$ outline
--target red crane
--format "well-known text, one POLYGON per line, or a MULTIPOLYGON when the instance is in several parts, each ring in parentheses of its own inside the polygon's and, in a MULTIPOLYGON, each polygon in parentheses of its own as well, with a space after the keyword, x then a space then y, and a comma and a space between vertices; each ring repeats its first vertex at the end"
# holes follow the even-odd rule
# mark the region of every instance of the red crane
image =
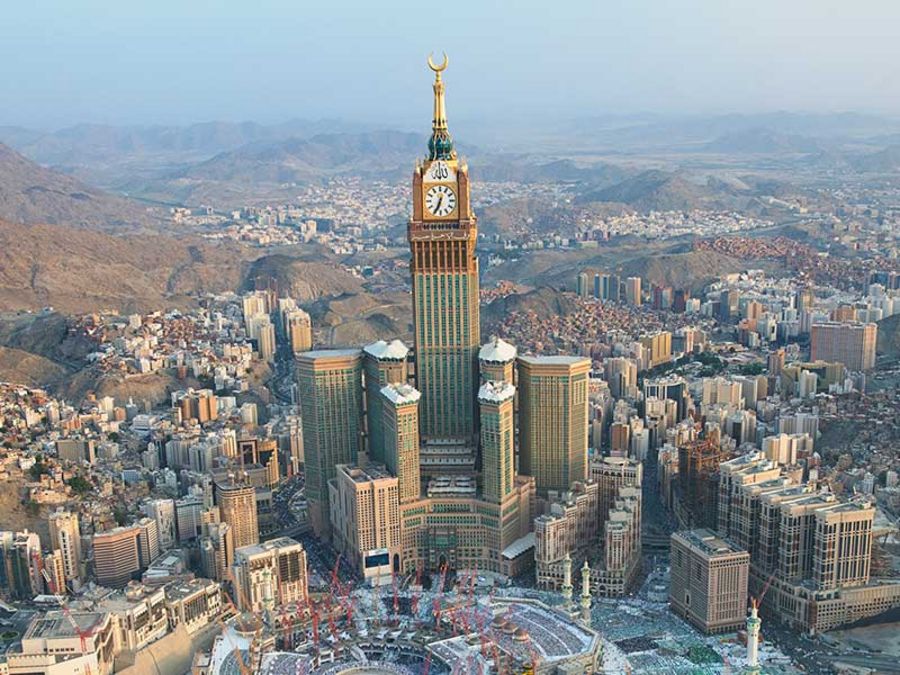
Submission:
POLYGON ((412 616, 415 618, 418 612, 419 601, 421 590, 421 584, 420 586, 422 569, 421 567, 417 567, 416 573, 415 584, 416 588, 414 589, 410 604, 412 616))
POLYGON ((319 633, 319 622, 320 620, 318 604, 314 604, 311 608, 311 614, 314 646, 317 652, 318 652, 320 636, 319 633))
POLYGON ((444 563, 442 566, 439 580, 438 591, 434 601, 434 605, 435 627, 438 627, 440 623, 441 613, 441 606, 446 578, 448 564, 444 563))
MULTIPOLYGON (((46 569, 41 569, 40 571, 44 579, 60 606, 64 615, 80 639, 80 645, 82 654, 88 654, 87 642, 89 638, 93 637, 97 624, 93 623, 87 630, 83 630, 74 619, 68 607, 68 603, 63 595, 59 594, 59 589, 55 588, 55 584, 46 569)), ((90 666, 86 664, 85 669, 86 675, 91 675, 90 666)))

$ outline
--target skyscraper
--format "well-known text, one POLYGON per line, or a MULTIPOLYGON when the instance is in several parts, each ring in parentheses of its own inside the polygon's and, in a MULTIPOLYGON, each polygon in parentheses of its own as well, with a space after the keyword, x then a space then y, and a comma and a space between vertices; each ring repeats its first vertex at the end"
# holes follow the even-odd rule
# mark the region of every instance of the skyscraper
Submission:
POLYGON ((709 529, 675 532, 671 537, 671 577, 669 599, 672 610, 685 618, 706 633, 718 633, 734 631, 743 625, 746 607, 750 560, 749 554, 732 543, 717 536, 709 529))
POLYGON ((443 65, 431 65, 435 73, 432 131, 427 159, 416 166, 413 176, 413 213, 407 230, 410 243, 417 389, 422 393, 420 412, 422 439, 426 442, 467 444, 474 461, 476 427, 477 357, 480 344, 478 263, 475 251, 477 236, 476 218, 470 206, 468 166, 458 159, 448 130, 442 77, 443 65))
POLYGON ((235 549, 259 543, 259 531, 255 487, 231 479, 226 481, 217 482, 215 487, 217 504, 219 508, 222 522, 227 523, 231 529, 233 541, 233 545, 235 549))
POLYGON ((176 535, 176 519, 175 502, 171 499, 156 499, 149 502, 144 506, 144 510, 148 517, 156 520, 160 551, 166 551, 175 546, 177 540, 176 535))
POLYGON ((330 503, 334 545, 360 572, 366 580, 381 578, 390 579, 392 571, 400 571, 403 540, 400 515, 398 478, 389 474, 382 465, 371 464, 364 468, 348 465, 339 465, 336 469, 336 478, 330 481, 331 498, 330 503))
POLYGON ((548 490, 566 491, 576 481, 584 481, 587 475, 588 433, 588 379, 591 363, 588 358, 561 356, 520 356, 518 360, 519 408, 520 473, 535 477, 538 492, 545 495, 548 490))
POLYGON ((382 400, 382 388, 389 384, 407 384, 408 376, 407 357, 409 350, 401 340, 394 340, 389 343, 382 339, 366 346, 363 351, 363 368, 365 379, 366 425, 368 457, 372 462, 385 463, 384 448, 382 400))
POLYGON ((141 548, 139 542, 140 528, 133 527, 121 527, 93 535, 94 570, 97 581, 100 585, 112 588, 123 588, 134 577, 139 573, 142 567, 141 554, 141 548))
POLYGON ((487 502, 502 503, 513 490, 515 482, 514 451, 515 426, 514 419, 514 408, 515 388, 510 382, 487 382, 481 386, 478 396, 480 407, 480 432, 482 455, 483 497, 487 502))
POLYGON ((80 581, 81 576, 82 547, 81 542, 79 520, 77 514, 59 509, 49 515, 49 528, 51 549, 62 551, 62 555, 64 572, 67 582, 80 581))
MULTIPOLYGON (((405 347, 401 358, 385 359, 394 346, 381 341, 365 349, 366 411, 371 461, 338 465, 336 476, 328 481, 330 518, 334 544, 368 579, 390 579, 393 572, 437 571, 444 567, 478 569, 513 576, 525 571, 533 559, 530 531, 535 509, 534 478, 516 475, 513 463, 515 416, 515 347, 496 338, 479 350, 478 269, 475 257, 476 224, 470 208, 467 168, 455 155, 446 125, 441 74, 445 66, 429 63, 437 75, 434 87, 435 111, 427 158, 416 166, 413 181, 413 215, 409 224, 417 389, 406 384, 405 347), (483 453, 480 478, 476 461, 480 440, 483 453), (478 383, 485 383, 479 398, 478 383)), ((586 444, 587 378, 581 394, 584 408, 582 437, 586 444)), ((304 430, 312 416, 304 407, 304 430)))
POLYGON ((850 371, 872 370, 875 364, 877 333, 877 325, 873 323, 843 322, 830 322, 812 324, 810 340, 812 361, 840 362, 850 371))
POLYGON ((642 303, 641 277, 628 277, 625 284, 626 300, 629 305, 640 306, 642 303))
POLYGON ((399 479, 399 498, 401 503, 417 500, 421 493, 419 455, 419 424, 418 410, 420 395, 416 389, 407 384, 395 384, 383 387, 381 391, 383 415, 384 453, 384 462, 388 470, 399 479))
POLYGON ((285 313, 284 318, 285 332, 293 353, 300 353, 312 349, 312 333, 311 320, 309 314, 298 308, 285 313))
MULTIPOLYGON (((310 522, 318 536, 328 535, 330 529, 328 481, 335 477, 335 468, 338 464, 355 463, 361 447, 362 437, 362 352, 358 350, 320 350, 300 354, 297 358, 300 403, 302 414, 306 480, 306 493, 309 503, 310 522)), ((236 534, 235 547, 239 546, 236 534)))

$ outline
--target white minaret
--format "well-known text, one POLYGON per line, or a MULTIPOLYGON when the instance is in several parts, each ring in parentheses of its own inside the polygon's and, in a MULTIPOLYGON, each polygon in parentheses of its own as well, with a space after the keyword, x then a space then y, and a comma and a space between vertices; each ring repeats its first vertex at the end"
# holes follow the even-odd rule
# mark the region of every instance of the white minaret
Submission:
POLYGON ((758 615, 757 601, 754 597, 751 601, 749 612, 746 622, 747 642, 747 668, 746 673, 753 675, 759 673, 759 637, 761 625, 761 621, 758 615))
POLYGON ((581 619, 586 625, 590 625, 591 591, 590 585, 591 569, 586 560, 581 570, 582 580, 581 603, 581 619))
POLYGON ((563 568, 564 576, 563 583, 561 588, 564 601, 564 605, 567 610, 571 606, 573 594, 572 575, 572 560, 569 554, 567 553, 563 562, 563 568))

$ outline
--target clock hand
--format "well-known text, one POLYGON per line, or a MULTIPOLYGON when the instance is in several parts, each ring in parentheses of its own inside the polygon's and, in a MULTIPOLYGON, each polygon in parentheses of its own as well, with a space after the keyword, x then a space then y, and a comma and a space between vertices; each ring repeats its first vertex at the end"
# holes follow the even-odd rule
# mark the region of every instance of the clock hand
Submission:
POLYGON ((439 198, 438 203, 435 209, 436 212, 439 212, 443 201, 443 194, 441 194, 439 198))

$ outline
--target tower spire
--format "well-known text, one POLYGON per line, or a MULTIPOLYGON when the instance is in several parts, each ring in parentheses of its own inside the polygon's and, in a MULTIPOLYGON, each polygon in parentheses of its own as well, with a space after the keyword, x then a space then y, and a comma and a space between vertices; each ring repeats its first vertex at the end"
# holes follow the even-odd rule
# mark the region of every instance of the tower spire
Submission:
POLYGON ((445 52, 441 64, 435 64, 430 54, 427 60, 429 67, 435 74, 435 80, 433 85, 434 97, 434 105, 432 135, 429 141, 429 160, 441 160, 455 159, 456 155, 448 128, 446 115, 444 89, 444 84, 441 73, 449 65, 449 60, 445 52))

